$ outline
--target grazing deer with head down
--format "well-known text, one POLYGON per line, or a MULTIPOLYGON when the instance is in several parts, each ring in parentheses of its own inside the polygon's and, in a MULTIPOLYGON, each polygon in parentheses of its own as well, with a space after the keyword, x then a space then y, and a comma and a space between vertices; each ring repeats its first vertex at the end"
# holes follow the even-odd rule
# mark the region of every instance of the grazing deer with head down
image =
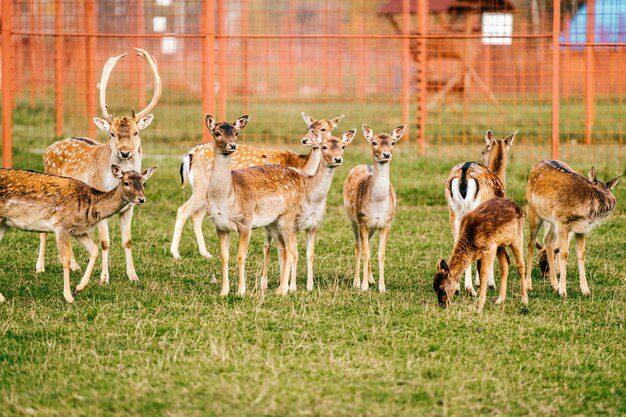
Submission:
MULTIPOLYGON (((104 118, 93 118, 94 123, 103 131, 111 135, 107 144, 101 144, 91 139, 74 137, 56 142, 48 147, 44 155, 44 165, 46 173, 66 176, 78 179, 97 189, 106 191, 114 189, 120 181, 111 172, 110 166, 116 164, 126 171, 141 171, 142 153, 139 132, 149 126, 153 119, 153 115, 149 114, 155 107, 160 97, 162 89, 161 81, 154 58, 143 49, 135 48, 137 55, 145 59, 152 70, 155 84, 153 97, 148 106, 136 114, 133 109, 131 117, 115 117, 108 112, 106 101, 106 89, 109 77, 117 62, 127 54, 109 58, 104 67, 100 83, 100 105, 104 118)), ((123 246, 125 253, 128 279, 141 285, 134 267, 131 248, 131 225, 133 214, 133 203, 120 212, 120 226, 123 246)), ((108 259, 109 238, 108 221, 105 219, 97 225, 102 248, 102 261, 101 284, 109 283, 108 259)), ((43 232, 40 236, 40 248, 37 263, 37 272, 44 272, 45 247, 47 234, 43 232)), ((72 269, 78 269, 70 250, 72 269)))
MULTIPOLYGON (((463 216, 472 211, 483 202, 494 197, 505 197, 505 181, 507 162, 507 154, 515 138, 516 132, 504 139, 495 139, 490 129, 485 136, 486 147, 483 151, 484 165, 473 162, 467 162, 457 165, 451 170, 445 183, 445 194, 448 205, 450 223, 455 241, 458 235, 463 216)), ((471 264, 465 272, 465 289, 471 296, 476 296, 476 292, 473 287, 471 279, 471 264)), ((494 277, 490 276, 487 283, 491 287, 495 287, 494 277)), ((477 285, 479 274, 477 270, 476 283, 477 285)))
MULTIPOLYGON (((81 291, 88 285, 99 250, 89 235, 95 224, 119 212, 131 204, 141 204, 145 203, 144 184, 156 169, 156 166, 139 173, 135 171, 123 172, 119 166, 113 165, 109 168, 112 175, 119 180, 117 186, 108 192, 100 191, 76 179, 22 170, 0 169, 0 240, 9 228, 35 232, 55 233, 58 248, 63 267, 64 289, 64 297, 67 302, 73 302, 75 294, 81 291), (70 286, 70 237, 76 238, 89 252, 90 258, 84 274, 73 295, 70 286)), ((0 293, 0 302, 4 302, 4 297, 0 293)))
POLYGON ((400 125, 394 129, 390 135, 386 133, 380 133, 375 136, 373 130, 368 126, 364 124, 362 128, 365 138, 371 146, 372 156, 374 165, 358 165, 350 171, 344 183, 344 208, 350 220, 355 237, 355 251, 356 263, 353 287, 368 290, 370 281, 374 282, 371 267, 369 240, 376 230, 380 231, 380 238, 378 255, 379 265, 379 290, 382 294, 386 291, 384 275, 385 252, 391 224, 395 214, 396 204, 396 195, 390 180, 390 164, 395 143, 401 139, 406 129, 404 124, 400 125), (361 254, 363 258, 363 279, 361 282, 359 273, 361 254))
MULTIPOLYGON (((310 129, 310 139, 321 149, 322 155, 321 162, 315 174, 310 175, 301 171, 300 175, 304 178, 306 186, 306 192, 303 200, 300 205, 300 211, 296 219, 296 231, 306 230, 307 234, 307 290, 312 291, 314 283, 313 271, 314 255, 314 249, 316 234, 318 228, 326 211, 326 202, 336 168, 343 163, 343 153, 346 146, 351 143, 356 134, 356 129, 352 129, 344 133, 341 138, 334 137, 324 138, 321 132, 310 129)), ((268 232, 266 239, 263 268, 261 280, 261 289, 266 290, 268 281, 267 272, 269 261, 269 250, 272 238, 268 232)), ((297 250, 292 263, 289 291, 296 291, 296 275, 298 256, 297 250)))
POLYGON ((221 295, 226 296, 229 292, 228 264, 229 260, 229 235, 232 230, 239 233, 238 259, 239 275, 238 294, 242 296, 246 292, 245 271, 245 263, 252 229, 263 227, 277 240, 281 257, 282 269, 277 294, 284 295, 288 293, 288 275, 296 247, 295 220, 306 191, 304 179, 298 170, 280 165, 265 165, 232 171, 231 166, 232 155, 237 149, 237 134, 248 124, 249 115, 242 116, 232 124, 225 122, 217 123, 211 115, 206 115, 206 124, 214 139, 215 155, 207 195, 207 211, 210 218, 215 225, 219 239, 222 262, 222 284, 221 295))
POLYGON ((478 311, 482 311, 486 301, 487 277, 492 276, 494 260, 498 257, 501 273, 500 289, 496 304, 500 304, 505 301, 507 280, 509 268, 509 260, 504 248, 509 245, 513 252, 520 277, 522 303, 528 305, 528 298, 524 279, 523 240, 524 214, 519 206, 509 199, 495 197, 488 200, 463 217, 453 251, 448 262, 442 259, 438 263, 433 285, 441 306, 446 307, 452 300, 462 273, 469 267, 474 260, 478 261, 480 284, 478 306, 478 311))
MULTIPOLYGON (((207 251, 202 229, 202 222, 206 214, 206 198, 214 156, 214 147, 211 143, 194 146, 183 158, 180 171, 182 185, 189 183, 192 188, 192 195, 177 211, 175 226, 170 251, 174 258, 180 259, 179 247, 182 231, 187 219, 191 217, 198 247, 201 255, 207 258, 212 258, 208 250, 207 251)), ((241 144, 231 158, 231 169, 236 170, 261 165, 278 164, 293 167, 311 175, 317 171, 321 156, 319 148, 306 135, 302 140, 302 144, 312 149, 307 155, 299 155, 287 150, 270 149, 241 144)), ((303 112, 301 114, 308 128, 321 133, 323 137, 330 137, 331 132, 344 116, 340 116, 329 120, 323 119, 317 120, 303 112)))
MULTIPOLYGON (((531 235, 528 245, 528 266, 532 261, 533 246, 540 228, 544 221, 550 224, 549 238, 545 241, 549 274, 552 286, 564 299, 566 295, 566 268, 570 239, 575 233, 577 241, 577 253, 581 292, 584 296, 590 294, 585 272, 585 245, 586 235, 598 224, 610 215, 615 210, 616 200, 610 190, 616 185, 621 175, 604 183, 596 178, 595 168, 592 167, 587 178, 575 172, 563 162, 554 160, 545 160, 536 164, 531 170, 527 183, 526 196, 528 203, 528 217, 531 235), (560 280, 557 282, 554 258, 555 244, 558 248, 560 280)), ((532 288, 531 270, 529 266, 526 279, 528 289, 532 288)))

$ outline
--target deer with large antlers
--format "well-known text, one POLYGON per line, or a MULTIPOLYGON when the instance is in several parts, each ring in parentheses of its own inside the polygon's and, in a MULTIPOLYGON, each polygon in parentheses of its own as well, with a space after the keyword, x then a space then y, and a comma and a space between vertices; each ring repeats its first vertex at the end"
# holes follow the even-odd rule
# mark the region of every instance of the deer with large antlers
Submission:
MULTIPOLYGON (((516 136, 516 132, 504 139, 496 139, 490 129, 485 136, 486 145, 482 153, 485 165, 473 162, 466 162, 453 167, 446 180, 444 190, 449 210, 449 218, 455 242, 458 237, 463 216, 474 210, 483 202, 495 197, 505 197, 505 182, 508 152, 516 136)), ((476 292, 473 287, 471 277, 471 264, 465 271, 465 289, 471 296, 476 296, 476 292)), ((494 276, 489 276, 487 282, 490 287, 495 287, 494 276)), ((479 271, 476 273, 476 284, 478 284, 479 276, 479 271)))
MULTIPOLYGON (((48 147, 44 155, 44 165, 46 173, 66 176, 78 179, 99 190, 108 191, 114 189, 120 180, 112 174, 110 167, 115 164, 125 171, 140 171, 142 159, 141 143, 139 133, 150 125, 153 119, 151 112, 156 106, 162 91, 162 86, 155 59, 146 50, 135 48, 137 55, 146 60, 152 71, 155 85, 153 97, 147 107, 137 113, 132 111, 131 117, 115 117, 109 113, 106 101, 106 89, 110 75, 118 61, 128 54, 124 54, 109 58, 104 67, 101 77, 99 88, 100 107, 104 118, 93 118, 98 128, 110 135, 109 142, 102 144, 89 138, 73 137, 56 142, 48 147)), ((141 285, 134 267, 131 248, 131 225, 133 214, 133 205, 131 204, 119 213, 122 242, 125 253, 128 279, 141 285)), ((109 284, 108 256, 109 240, 108 223, 106 219, 97 224, 102 250, 102 259, 101 284, 109 284)), ((44 259, 47 234, 43 232, 40 236, 40 247, 36 270, 41 273, 45 270, 44 259)), ((71 265, 73 270, 79 269, 71 253, 71 265)))
POLYGON ((353 286, 366 291, 373 280, 370 255, 369 240, 375 231, 379 230, 380 236, 378 256, 379 264, 379 291, 383 294, 386 290, 384 277, 385 255, 390 228, 396 209, 396 195, 390 180, 390 163, 395 143, 401 139, 406 129, 404 124, 400 125, 394 129, 390 135, 386 133, 380 133, 375 136, 373 130, 368 126, 364 124, 362 128, 364 136, 371 147, 373 165, 358 165, 350 171, 344 183, 343 193, 344 197, 344 208, 350 220, 355 237, 355 252, 356 262, 353 286), (363 278, 361 282, 359 271, 362 255, 363 261, 363 278))
MULTIPOLYGON (((182 186, 188 183, 192 186, 192 196, 178 209, 170 251, 174 258, 180 259, 179 246, 183 228, 187 220, 191 217, 195 235, 200 254, 206 258, 212 258, 206 247, 202 229, 202 223, 206 213, 206 198, 214 156, 214 147, 211 143, 194 146, 183 158, 180 170, 182 186)), ((307 135, 302 140, 302 144, 312 149, 305 155, 300 155, 287 150, 269 149, 242 144, 238 145, 237 152, 232 155, 231 162, 231 169, 236 170, 261 165, 278 164, 296 168, 312 176, 317 170, 322 156, 318 146, 313 143, 307 135)), ((324 137, 329 137, 332 131, 342 119, 344 115, 331 119, 323 119, 317 120, 303 112, 301 114, 308 128, 320 133, 324 137)))
POLYGON ((222 282, 221 295, 226 296, 229 292, 228 264, 229 260, 229 233, 235 230, 239 235, 238 261, 239 273, 238 295, 244 295, 246 290, 245 271, 245 263, 252 229, 263 227, 277 240, 281 257, 282 270, 277 294, 284 295, 288 293, 288 275, 296 247, 296 237, 295 220, 300 209, 300 203, 305 196, 305 181, 298 170, 280 165, 265 165, 232 171, 231 166, 232 155, 238 149, 237 134, 248 124, 249 115, 242 116, 232 124, 225 122, 218 123, 211 115, 206 115, 206 124, 214 139, 215 155, 207 194, 208 214, 215 226, 219 238, 222 263, 222 282))
POLYGON ((532 290, 531 270, 533 250, 538 232, 543 223, 547 222, 550 226, 544 241, 551 285, 564 299, 567 295, 566 286, 566 267, 571 236, 576 235, 578 265, 581 291, 584 296, 590 294, 585 272, 585 242, 587 234, 614 211, 617 201, 610 190, 616 185, 621 174, 605 183, 596 178, 595 168, 592 167, 587 178, 571 169, 567 164, 556 160, 544 160, 533 166, 529 175, 526 192, 528 204, 528 220, 530 228, 530 238, 528 244, 528 268, 526 277, 527 287, 532 290), (560 281, 556 279, 555 246, 558 247, 560 281))
MULTIPOLYGON (((296 231, 307 231, 307 282, 306 289, 312 291, 314 283, 313 271, 315 238, 318 229, 326 210, 326 202, 336 168, 343 163, 343 153, 346 146, 351 143, 356 134, 356 129, 352 129, 344 133, 341 138, 336 137, 324 138, 320 132, 310 129, 310 138, 316 145, 321 148, 322 158, 318 168, 313 176, 303 172, 300 173, 306 183, 306 192, 303 200, 300 205, 300 210, 296 220, 296 231)), ((267 289, 268 278, 267 273, 269 262, 269 250, 272 238, 268 232, 266 239, 262 277, 261 278, 261 290, 267 289)), ((296 291, 296 274, 298 255, 296 250, 290 273, 291 277, 289 291, 296 291)))

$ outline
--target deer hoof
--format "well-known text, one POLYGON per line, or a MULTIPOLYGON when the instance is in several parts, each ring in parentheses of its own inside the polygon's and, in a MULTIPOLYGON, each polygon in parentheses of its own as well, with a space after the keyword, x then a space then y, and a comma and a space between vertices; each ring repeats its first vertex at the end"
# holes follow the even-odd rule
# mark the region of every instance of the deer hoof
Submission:
POLYGON ((471 297, 476 297, 477 295, 477 294, 473 287, 469 286, 471 287, 466 287, 465 290, 471 297))
POLYGON ((505 298, 500 296, 496 299, 495 304, 498 305, 502 304, 505 300, 505 298))
POLYGON ((582 289, 581 287, 581 289, 582 295, 585 296, 589 296, 590 294, 590 290, 587 288, 582 289))

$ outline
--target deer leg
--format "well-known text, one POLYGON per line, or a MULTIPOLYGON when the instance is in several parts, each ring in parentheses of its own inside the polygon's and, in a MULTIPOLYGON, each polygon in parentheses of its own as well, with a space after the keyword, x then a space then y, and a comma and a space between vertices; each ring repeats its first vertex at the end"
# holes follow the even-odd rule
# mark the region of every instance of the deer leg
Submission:
MULTIPOLYGON (((372 271, 371 253, 368 251, 368 253, 370 253, 369 259, 368 266, 368 278, 369 284, 373 284, 375 282, 372 271)), ((368 250, 370 248, 369 243, 375 231, 374 229, 370 230, 369 229, 368 238, 368 250)))
POLYGON ((389 224, 380 230, 379 237, 379 248, 378 252, 379 270, 379 292, 384 293, 386 292, 384 271, 385 269, 385 261, 386 247, 389 235, 390 229, 389 224))
POLYGON ((559 264, 560 270, 558 286, 559 294, 564 300, 567 296, 566 283, 566 267, 569 249, 569 233, 565 227, 560 227, 557 233, 557 241, 559 249, 560 265, 559 264))
POLYGON ((97 246, 88 234, 76 238, 86 249, 89 253, 90 257, 87 267, 83 276, 79 284, 75 288, 74 295, 83 290, 88 284, 90 280, 97 258, 99 252, 97 246))
POLYGON ((197 243, 201 256, 208 259, 212 259, 212 256, 206 247, 205 241, 202 228, 204 218, 206 214, 204 206, 203 207, 191 215, 195 235, 197 243))
POLYGON ((586 296, 590 294, 590 292, 587 281, 586 277, 585 268, 585 244, 586 236, 583 234, 576 234, 577 246, 577 258, 580 280, 580 287, 582 294, 586 296))
MULTIPOLYGON (((508 276, 509 271, 510 261, 507 253, 505 247, 498 247, 496 254, 500 267, 500 282, 499 295, 495 302, 497 305, 501 304, 505 301, 506 297, 506 293, 508 276)), ((493 274, 493 267, 490 272, 493 274)))
MULTIPOLYGON (((81 269, 80 265, 76 262, 73 250, 70 250, 70 267, 71 271, 77 272, 75 271, 80 271, 81 269)), ((70 243, 71 245, 71 240, 70 243)))
POLYGON ((529 226, 530 231, 530 235, 527 248, 527 262, 528 268, 526 271, 526 285, 525 285, 528 290, 532 290, 532 257, 536 239, 540 228, 544 220, 540 218, 534 209, 530 204, 528 208, 527 218, 529 226))
POLYGON ((41 273, 45 272, 45 251, 47 238, 48 234, 46 233, 40 233, 40 242, 38 258, 36 264, 36 273, 41 273))
MULTIPOLYGON (((1 241, 8 229, 8 228, 4 223, 0 223, 0 239, 1 241)), ((0 303, 3 303, 5 300, 4 296, 0 293, 0 303)))
POLYGON ((122 242, 125 254, 126 260, 127 275, 130 280, 136 283, 138 287, 142 287, 135 270, 132 254, 131 226, 134 208, 131 204, 127 209, 120 214, 120 227, 122 238, 122 242))
POLYGON ((282 270, 280 272, 280 281, 279 286, 276 292, 279 295, 286 295, 289 289, 288 285, 290 269, 292 266, 294 254, 294 246, 295 234, 293 230, 289 230, 289 226, 282 225, 280 233, 283 237, 284 245, 282 270))
POLYGON ((244 295, 246 290, 245 269, 245 264, 249 245, 251 230, 248 228, 241 228, 239 232, 238 259, 237 257, 239 272, 238 295, 244 295))
POLYGON ((177 210, 177 214, 174 231, 170 251, 172 255, 175 259, 180 259, 179 248, 183 227, 189 217, 192 217, 193 226, 200 253, 204 257, 211 258, 211 256, 206 249, 204 238, 202 231, 202 221, 206 213, 205 203, 204 198, 198 198, 196 194, 192 194, 191 198, 186 202, 177 210))
POLYGON ((360 224, 359 229, 361 240, 362 246, 363 268, 363 275, 361 283, 361 290, 367 291, 369 287, 370 254, 369 241, 369 235, 368 228, 366 224, 360 224))
POLYGON ((523 254, 523 222, 519 225, 518 234, 518 238, 511 246, 512 251, 515 259, 516 265, 520 279, 520 284, 521 300, 524 305, 528 305, 529 301, 528 297, 528 293, 527 282, 524 278, 526 270, 524 263, 523 254))
POLYGON ((58 249, 59 255, 61 259, 63 270, 64 287, 63 292, 65 300, 69 303, 73 303, 74 301, 70 285, 70 271, 69 267, 70 261, 70 250, 71 252, 70 238, 68 234, 62 231, 56 231, 56 238, 58 249))
MULTIPOLYGON (((267 230, 265 235, 264 252, 263 250, 264 256, 262 274, 260 282, 260 287, 262 291, 266 291, 268 284, 268 275, 267 275, 269 263, 271 249, 272 237, 267 230)), ((280 254, 279 256, 279 263, 280 261, 280 254)))
POLYGON ((306 253, 307 259, 307 283, 306 287, 308 291, 312 291, 314 286, 314 276, 313 272, 314 256, 315 241, 316 235, 316 229, 312 228, 307 231, 307 249, 306 253))
POLYGON ((478 311, 482 312, 483 309, 486 302, 487 282, 490 271, 493 267, 495 256, 496 249, 494 249, 484 253, 480 263, 480 286, 479 290, 478 311))
MULTIPOLYGON (((548 264, 548 274, 550 279, 551 285, 554 291, 558 291, 559 286, 557 278, 558 271, 560 270, 560 263, 558 257, 558 252, 555 248, 556 243, 556 226, 552 225, 544 241, 544 247, 546 251, 546 256, 548 264)), ((531 269, 530 265, 527 269, 531 269)), ((528 289, 528 282, 527 287, 528 289)))
POLYGON ((102 266, 100 284, 109 284, 108 256, 108 252, 110 244, 108 226, 108 220, 106 219, 98 223, 98 230, 102 251, 102 266))
POLYGON ((355 236, 355 260, 356 258, 355 267, 355 274, 353 282, 353 288, 360 288, 361 284, 360 277, 360 267, 362 251, 360 232, 357 223, 351 222, 352 229, 355 236))
POLYGON ((222 286, 220 294, 222 296, 227 296, 229 292, 229 279, 228 274, 229 252, 229 245, 230 241, 229 237, 229 233, 217 230, 218 237, 220 242, 220 250, 222 261, 222 286))
POLYGON ((292 263, 290 267, 290 280, 289 291, 294 293, 297 289, 296 277, 298 260, 299 256, 297 248, 297 234, 294 234, 294 241, 293 256, 292 263))

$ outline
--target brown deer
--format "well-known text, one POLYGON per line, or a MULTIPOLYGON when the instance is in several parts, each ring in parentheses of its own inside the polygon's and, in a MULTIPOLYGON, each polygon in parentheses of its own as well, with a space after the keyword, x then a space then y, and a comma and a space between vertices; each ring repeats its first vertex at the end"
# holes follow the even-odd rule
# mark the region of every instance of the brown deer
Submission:
MULTIPOLYGON (((314 261, 314 249, 316 234, 318 228, 326 211, 326 202, 336 168, 343 163, 343 155, 345 147, 352 142, 356 134, 356 129, 352 129, 344 133, 341 138, 334 137, 324 138, 321 132, 310 129, 310 139, 316 146, 321 147, 322 157, 320 165, 314 175, 300 172, 305 181, 306 189, 304 199, 301 203, 300 211, 296 219, 296 231, 306 230, 307 234, 307 290, 312 291, 314 283, 313 265, 314 261)), ((266 290, 268 281, 267 272, 269 261, 269 249, 272 239, 271 235, 267 233, 264 254, 263 270, 261 280, 261 289, 266 290)), ((298 255, 296 250, 294 259, 292 263, 289 291, 296 291, 296 274, 298 255)))
MULTIPOLYGON (((610 190, 616 185, 621 174, 605 183, 596 178, 595 169, 593 165, 587 178, 573 170, 563 162, 555 160, 545 160, 538 163, 531 169, 527 183, 526 196, 528 203, 528 219, 531 233, 528 245, 528 265, 532 265, 533 247, 540 227, 545 222, 550 223, 550 230, 545 242, 549 273, 552 287, 564 298, 566 297, 566 268, 570 239, 575 233, 577 241, 577 253, 581 292, 584 296, 590 294, 585 272, 585 245, 586 235, 598 224, 609 216, 615 210, 616 200, 610 190), (560 280, 556 279, 556 269, 554 260, 555 246, 558 247, 560 280)), ((526 278, 528 289, 532 288, 531 268, 529 267, 526 278)))
POLYGON ((265 165, 232 171, 231 166, 232 155, 237 149, 237 134, 248 124, 249 115, 242 116, 232 124, 225 122, 217 123, 211 115, 206 115, 206 124, 214 139, 215 155, 207 195, 207 211, 210 218, 215 225, 219 239, 222 262, 222 284, 221 295, 226 296, 229 292, 228 264, 229 260, 229 233, 235 230, 239 235, 238 261, 239 273, 238 295, 244 295, 246 290, 245 273, 245 263, 252 229, 263 227, 277 240, 281 257, 282 270, 277 294, 284 295, 288 293, 288 275, 296 247, 295 220, 306 191, 304 179, 296 169, 279 165, 265 165))
MULTIPOLYGON (((155 85, 153 97, 147 107, 136 114, 132 111, 131 117, 115 117, 108 112, 106 101, 106 89, 109 77, 117 62, 127 54, 111 57, 104 66, 99 87, 100 91, 100 105, 104 118, 93 118, 94 123, 102 130, 110 135, 109 141, 103 144, 87 138, 73 137, 56 142, 48 147, 44 155, 44 165, 46 173, 66 176, 78 179, 97 189, 106 191, 114 189, 120 181, 111 172, 110 166, 116 164, 126 171, 141 171, 142 153, 139 132, 149 126, 153 119, 152 111, 160 98, 162 86, 155 59, 143 49, 135 48, 138 55, 147 61, 153 73, 155 85)), ((134 267, 131 248, 131 225, 133 214, 133 205, 131 204, 119 213, 122 242, 125 253, 128 279, 141 285, 134 267)), ((97 225, 102 249, 102 259, 101 284, 109 284, 108 255, 109 241, 108 221, 105 219, 97 225)), ((36 271, 44 272, 45 249, 47 234, 43 232, 40 236, 40 247, 36 271)), ((79 269, 70 250, 72 269, 79 269)))
POLYGON ((370 281, 374 282, 371 267, 369 240, 376 230, 380 230, 380 236, 378 256, 379 264, 379 291, 383 294, 386 290, 384 276, 385 252, 391 224, 396 211, 396 197, 394 189, 390 181, 390 164, 395 143, 401 139, 406 129, 404 124, 400 125, 394 129, 390 135, 386 133, 380 133, 375 136, 373 130, 368 126, 364 124, 362 128, 365 138, 371 146, 373 165, 358 165, 350 171, 344 183, 343 193, 344 197, 344 208, 350 220, 355 237, 355 252, 356 262, 353 286, 364 291, 368 290, 370 281), (363 258, 363 279, 361 282, 359 273, 361 254, 363 258))
MULTIPOLYGON (((211 258, 211 254, 207 251, 202 229, 202 222, 206 214, 206 198, 214 156, 214 148, 212 143, 194 146, 183 158, 180 170, 182 187, 189 182, 192 188, 192 196, 178 209, 170 251, 174 259, 180 259, 179 246, 183 228, 187 220, 191 217, 198 247, 201 255, 206 258, 211 258)), ((238 145, 237 152, 232 155, 231 162, 231 169, 236 170, 260 165, 277 164, 293 167, 312 175, 317 171, 321 157, 321 152, 306 135, 302 140, 303 145, 311 147, 311 151, 305 155, 299 155, 291 151, 256 147, 244 144, 238 145)), ((323 119, 317 120, 303 112, 302 116, 309 129, 319 132, 325 137, 330 137, 331 132, 342 119, 343 115, 329 120, 323 119)))
MULTIPOLYGON (((507 154, 516 136, 516 132, 504 139, 496 139, 490 129, 485 136, 486 145, 482 153, 485 165, 473 162, 467 162, 457 165, 451 170, 445 183, 444 191, 449 210, 449 219, 455 241, 459 233, 461 221, 464 215, 472 211, 483 202, 494 197, 505 197, 505 181, 507 162, 507 154)), ((471 264, 465 272, 465 289, 471 296, 476 296, 476 292, 473 287, 471 277, 471 264)), ((491 287, 495 287, 494 277, 490 276, 487 283, 491 287)), ((479 274, 477 270, 476 284, 478 284, 479 274)))
MULTIPOLYGON (((0 169, 0 240, 9 228, 34 232, 55 233, 58 248, 63 267, 64 289, 64 297, 67 302, 72 303, 75 295, 88 285, 99 250, 89 234, 95 225, 105 219, 123 210, 131 204, 141 204, 145 203, 144 184, 157 168, 156 166, 139 173, 135 171, 122 172, 120 166, 112 165, 110 169, 113 176, 119 180, 117 186, 108 192, 100 191, 76 179, 22 170, 0 169), (70 237, 76 238, 89 252, 90 258, 84 275, 72 294, 70 286, 70 237)), ((0 293, 0 302, 4 302, 4 297, 0 293)))
POLYGON ((506 297, 506 289, 509 267, 509 259, 504 248, 510 246, 515 258, 520 279, 522 304, 527 305, 528 299, 524 275, 525 268, 523 258, 523 237, 524 215, 520 207, 511 200, 497 197, 484 202, 463 217, 457 238, 448 263, 442 259, 437 263, 437 271, 433 284, 440 305, 445 308, 452 300, 461 275, 474 260, 478 261, 480 284, 478 304, 478 311, 482 311, 486 301, 487 279, 493 275, 493 265, 497 255, 500 266, 501 276, 499 295, 495 304, 500 304, 504 302, 506 297))

